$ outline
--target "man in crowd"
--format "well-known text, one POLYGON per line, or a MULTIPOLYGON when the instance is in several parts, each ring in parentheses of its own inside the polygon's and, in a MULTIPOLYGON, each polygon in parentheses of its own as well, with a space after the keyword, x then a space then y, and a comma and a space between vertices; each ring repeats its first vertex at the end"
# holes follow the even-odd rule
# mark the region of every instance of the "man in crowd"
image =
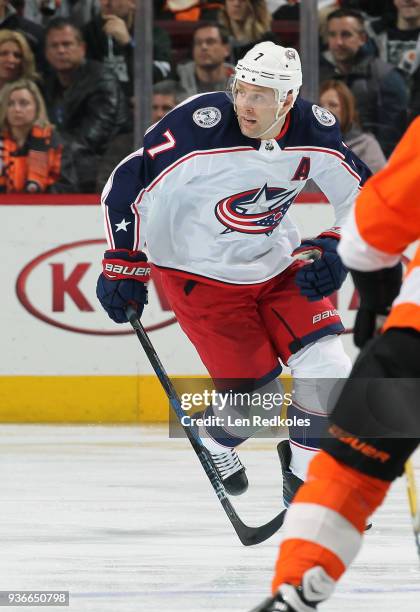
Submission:
POLYGON ((38 23, 47 23, 53 17, 64 17, 71 18, 77 25, 82 26, 92 19, 99 12, 100 0, 14 0, 14 4, 23 14, 27 18, 38 23))
POLYGON ((409 122, 420 114, 420 0, 393 0, 396 9, 396 13, 384 16, 370 23, 369 32, 375 42, 380 57, 398 67, 406 77, 410 89, 409 122))
POLYGON ((155 123, 161 119, 171 110, 184 99, 185 99, 186 95, 184 91, 176 81, 172 80, 163 80, 153 86, 152 109, 152 123, 155 123))
MULTIPOLYGON (((101 192, 109 176, 116 165, 123 159, 132 152, 134 145, 133 131, 131 130, 117 135, 108 145, 106 150, 98 164, 97 185, 97 191, 101 192)), ((161 119, 187 96, 177 81, 167 79, 167 80, 160 81, 153 86, 152 109, 152 123, 155 123, 161 119)))
POLYGON ((407 123, 408 88, 404 78, 395 67, 374 56, 366 47, 367 37, 363 16, 359 12, 348 9, 339 9, 330 14, 327 19, 327 29, 328 49, 321 57, 320 80, 335 79, 344 81, 354 94, 362 126, 367 131, 371 131, 377 138, 386 156, 389 156, 405 130, 407 123))
MULTIPOLYGON (((101 62, 114 71, 123 89, 127 99, 131 100, 134 88, 133 76, 134 50, 136 43, 134 39, 134 24, 136 5, 136 0, 101 0, 101 13, 87 24, 84 29, 84 36, 87 47, 87 57, 101 62)), ((157 82, 168 77, 171 69, 170 63, 171 59, 171 43, 168 33, 157 26, 153 27, 153 81, 157 82)))
POLYGON ((111 139, 127 121, 127 112, 126 103, 118 81, 114 73, 98 62, 86 59, 86 50, 80 29, 69 20, 64 18, 56 18, 48 24, 46 32, 46 58, 52 70, 44 82, 44 94, 50 120, 55 124, 58 130, 75 152, 76 167, 82 191, 95 191, 95 177, 97 160, 111 139))
POLYGON ((177 67, 177 73, 181 85, 189 96, 204 92, 224 90, 229 79, 234 71, 234 67, 225 61, 229 54, 228 34, 223 27, 216 23, 208 23, 199 24, 194 32, 192 54, 193 60, 177 67))
POLYGON ((398 68, 408 77, 412 74, 414 70, 418 65, 418 60, 416 48, 420 39, 420 0, 394 0, 394 5, 397 12, 393 15, 385 15, 371 22, 368 28, 369 35, 373 38, 377 48, 379 56, 382 60, 389 63, 398 68))

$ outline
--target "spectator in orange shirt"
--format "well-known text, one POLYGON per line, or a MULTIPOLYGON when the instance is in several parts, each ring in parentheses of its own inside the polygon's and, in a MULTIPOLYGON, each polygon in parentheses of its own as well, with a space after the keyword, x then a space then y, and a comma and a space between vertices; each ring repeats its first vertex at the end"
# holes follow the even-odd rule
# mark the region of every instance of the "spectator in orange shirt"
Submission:
POLYGON ((4 85, 0 98, 0 193, 26 192, 30 193, 78 191, 73 170, 69 158, 63 159, 63 147, 53 127, 48 121, 44 101, 36 84, 31 81, 23 79, 4 85))

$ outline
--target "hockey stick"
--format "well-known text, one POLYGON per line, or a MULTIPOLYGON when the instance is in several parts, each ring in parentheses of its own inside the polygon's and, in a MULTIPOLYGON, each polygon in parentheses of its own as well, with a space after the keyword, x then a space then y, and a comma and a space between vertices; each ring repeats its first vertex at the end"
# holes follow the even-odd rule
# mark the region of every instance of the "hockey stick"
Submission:
POLYGON ((189 427, 182 424, 182 418, 185 414, 182 408, 180 400, 149 338, 134 309, 128 305, 126 311, 127 317, 135 332, 168 398, 170 403, 206 474, 223 508, 243 545, 248 546, 257 544, 266 540, 279 530, 283 523, 286 512, 285 508, 269 522, 259 527, 251 527, 244 524, 237 514, 228 497, 217 472, 210 460, 205 449, 190 431, 189 427))
POLYGON ((420 508, 418 504, 417 490, 412 460, 408 459, 405 465, 404 469, 406 477, 407 491, 413 530, 419 558, 420 560, 420 508))

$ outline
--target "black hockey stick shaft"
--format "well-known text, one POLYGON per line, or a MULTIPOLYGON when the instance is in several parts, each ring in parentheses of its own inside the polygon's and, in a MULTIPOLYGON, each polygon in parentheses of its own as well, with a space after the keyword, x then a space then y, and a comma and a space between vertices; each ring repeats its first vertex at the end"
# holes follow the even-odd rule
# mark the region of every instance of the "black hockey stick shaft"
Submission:
POLYGON ((132 307, 128 306, 126 310, 127 317, 135 332, 169 400, 170 404, 176 415, 200 462, 220 502, 235 530, 241 542, 246 546, 257 544, 266 540, 279 530, 284 521, 286 510, 283 510, 269 522, 259 527, 252 527, 245 525, 239 517, 226 494, 224 487, 215 468, 209 459, 207 453, 204 448, 191 432, 190 428, 182 424, 182 417, 185 416, 179 397, 161 362, 136 312, 132 307))

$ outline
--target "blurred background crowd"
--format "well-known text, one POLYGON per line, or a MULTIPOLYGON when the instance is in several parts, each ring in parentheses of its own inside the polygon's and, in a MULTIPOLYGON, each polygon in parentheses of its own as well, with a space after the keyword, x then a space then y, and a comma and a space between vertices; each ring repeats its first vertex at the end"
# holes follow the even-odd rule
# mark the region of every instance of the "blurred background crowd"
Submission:
MULTIPOLYGON (((0 192, 96 193, 101 191, 113 167, 135 148, 133 140, 134 102, 135 0, 0 0, 0 192)), ((318 0, 320 52, 319 63, 319 103, 334 113, 340 122, 345 142, 376 172, 383 166, 409 123, 420 111, 420 0, 318 0)), ((152 123, 156 122, 181 101, 194 94, 224 89, 238 59, 257 42, 268 40, 299 49, 299 0, 154 0, 152 123)))

